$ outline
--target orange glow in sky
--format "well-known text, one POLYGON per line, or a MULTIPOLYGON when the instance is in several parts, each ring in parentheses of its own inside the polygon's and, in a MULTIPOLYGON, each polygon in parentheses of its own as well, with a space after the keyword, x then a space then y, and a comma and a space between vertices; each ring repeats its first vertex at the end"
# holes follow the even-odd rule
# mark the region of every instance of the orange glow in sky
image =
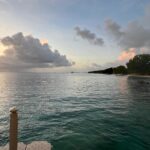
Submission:
POLYGON ((2 46, 4 45, 0 43, 0 55, 4 55, 4 52, 6 48, 4 47, 6 46, 2 46))
POLYGON ((118 58, 118 60, 123 61, 131 59, 136 55, 136 49, 135 48, 131 48, 127 51, 123 51, 118 58))
POLYGON ((41 44, 48 44, 48 40, 46 39, 40 39, 41 44))

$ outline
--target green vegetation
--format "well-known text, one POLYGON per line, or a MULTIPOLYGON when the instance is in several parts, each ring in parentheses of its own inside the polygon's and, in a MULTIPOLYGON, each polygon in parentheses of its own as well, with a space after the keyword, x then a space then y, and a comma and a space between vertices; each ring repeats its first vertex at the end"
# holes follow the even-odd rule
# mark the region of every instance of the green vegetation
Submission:
POLYGON ((119 66, 115 68, 113 68, 113 73, 116 74, 127 74, 128 72, 126 67, 124 66, 119 66))
POLYGON ((131 58, 127 64, 126 63, 127 67, 127 69, 125 66, 121 66, 123 65, 113 68, 108 68, 103 70, 91 71, 87 73, 93 73, 108 74, 135 74, 146 75, 150 75, 150 54, 142 54, 140 55, 136 55, 132 60, 131 58))
POLYGON ((132 59, 130 59, 128 63, 125 65, 127 65, 127 69, 129 74, 137 74, 146 75, 150 75, 150 54, 140 54, 142 55, 137 55, 132 59))

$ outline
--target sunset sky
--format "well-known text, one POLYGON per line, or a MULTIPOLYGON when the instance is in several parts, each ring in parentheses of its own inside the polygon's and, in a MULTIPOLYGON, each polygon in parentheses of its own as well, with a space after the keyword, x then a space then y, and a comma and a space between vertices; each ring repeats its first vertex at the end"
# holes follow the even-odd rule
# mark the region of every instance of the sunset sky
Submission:
POLYGON ((75 71, 85 71, 123 64, 137 54, 144 53, 150 53, 150 0, 0 0, 0 40, 1 38, 0 47, 0 70, 8 70, 37 69, 41 70, 66 72, 75 71))

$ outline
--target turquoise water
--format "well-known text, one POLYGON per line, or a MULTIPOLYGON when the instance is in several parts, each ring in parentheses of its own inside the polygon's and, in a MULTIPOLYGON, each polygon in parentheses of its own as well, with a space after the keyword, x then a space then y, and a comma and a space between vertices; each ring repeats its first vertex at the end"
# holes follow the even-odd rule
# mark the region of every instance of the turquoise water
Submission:
POLYGON ((29 143, 35 140, 46 140, 52 144, 54 150, 150 150, 150 77, 119 76, 111 75, 85 74, 61 74, 39 73, 1 73, 0 76, 0 145, 5 145, 8 141, 9 117, 9 108, 13 106, 17 107, 19 114, 19 140, 25 143, 29 143))

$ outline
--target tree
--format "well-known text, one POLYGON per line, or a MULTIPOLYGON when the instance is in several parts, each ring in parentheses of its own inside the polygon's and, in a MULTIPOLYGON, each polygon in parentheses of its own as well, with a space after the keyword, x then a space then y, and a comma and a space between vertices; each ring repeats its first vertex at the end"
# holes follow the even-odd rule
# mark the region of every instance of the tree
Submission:
POLYGON ((142 55, 137 55, 132 59, 130 59, 128 63, 125 65, 127 65, 128 73, 142 74, 146 75, 148 74, 149 76, 150 72, 150 54, 140 54, 142 55))
POLYGON ((117 66, 119 67, 113 68, 113 73, 116 74, 127 74, 127 68, 124 66, 117 66))

